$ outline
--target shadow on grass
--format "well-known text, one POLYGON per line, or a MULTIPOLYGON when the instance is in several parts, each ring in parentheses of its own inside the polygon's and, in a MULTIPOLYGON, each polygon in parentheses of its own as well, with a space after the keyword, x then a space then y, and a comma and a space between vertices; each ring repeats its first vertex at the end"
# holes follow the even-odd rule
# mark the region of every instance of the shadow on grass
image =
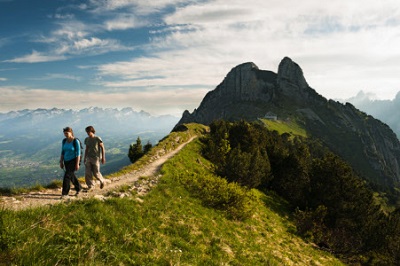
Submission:
POLYGON ((280 216, 283 217, 291 217, 292 215, 292 211, 290 208, 289 203, 282 198, 273 191, 264 191, 264 196, 261 197, 261 199, 268 208, 269 208, 280 216))

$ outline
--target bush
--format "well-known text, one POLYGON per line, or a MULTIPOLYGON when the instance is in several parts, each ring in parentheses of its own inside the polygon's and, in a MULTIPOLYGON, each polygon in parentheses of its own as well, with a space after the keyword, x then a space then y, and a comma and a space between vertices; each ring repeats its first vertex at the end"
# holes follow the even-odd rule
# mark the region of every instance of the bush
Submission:
POLYGON ((327 229, 324 224, 324 220, 326 216, 328 211, 326 207, 321 205, 314 211, 307 210, 303 211, 297 208, 294 216, 298 233, 304 236, 310 240, 321 246, 326 246, 326 243, 323 243, 324 233, 327 229))
POLYGON ((216 174, 225 178, 230 182, 235 182, 248 188, 257 188, 267 183, 271 178, 271 167, 267 152, 265 150, 267 132, 265 128, 261 128, 257 125, 248 123, 243 121, 235 123, 230 123, 223 121, 215 121, 210 126, 210 133, 207 137, 203 139, 204 146, 202 151, 205 157, 211 161, 215 166, 216 174))
POLYGON ((246 189, 235 183, 228 183, 225 179, 211 175, 199 175, 195 173, 189 174, 180 174, 176 177, 181 184, 194 196, 202 200, 202 203, 206 206, 214 208, 225 212, 228 218, 240 220, 244 220, 252 216, 254 209, 253 207, 256 197, 253 191, 246 189))

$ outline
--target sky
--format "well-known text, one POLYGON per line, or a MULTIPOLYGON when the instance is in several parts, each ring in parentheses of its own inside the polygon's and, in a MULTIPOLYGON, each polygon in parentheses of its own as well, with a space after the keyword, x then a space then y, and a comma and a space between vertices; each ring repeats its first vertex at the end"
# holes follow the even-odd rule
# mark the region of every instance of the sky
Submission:
POLYGON ((354 96, 361 90, 376 99, 393 99, 400 89, 400 5, 397 0, 374 1, 368 0, 245 0, 212 0, 206 1, 186 0, 0 0, 0 112, 25 109, 48 108, 80 109, 94 106, 106 108, 119 108, 130 107, 138 111, 143 110, 154 115, 170 114, 180 116, 184 110, 192 111, 199 106, 206 93, 216 88, 230 70, 241 63, 252 62, 261 69, 277 72, 279 63, 285 56, 289 57, 301 67, 308 84, 320 94, 329 99, 347 99, 354 96))

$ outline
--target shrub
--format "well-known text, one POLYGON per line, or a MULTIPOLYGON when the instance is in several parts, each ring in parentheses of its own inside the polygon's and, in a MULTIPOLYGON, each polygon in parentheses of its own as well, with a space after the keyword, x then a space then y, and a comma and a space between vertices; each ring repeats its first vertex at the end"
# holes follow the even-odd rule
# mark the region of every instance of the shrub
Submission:
POLYGON ((201 200, 204 205, 220 210, 226 213, 227 217, 232 218, 230 219, 244 220, 250 217, 253 213, 253 207, 256 197, 252 190, 245 189, 236 183, 228 183, 225 179, 211 175, 199 175, 195 173, 189 174, 181 174, 175 176, 182 185, 193 195, 201 200))
POLYGON ((56 189, 62 187, 62 181, 60 180, 55 180, 51 181, 47 186, 46 184, 45 188, 50 189, 56 189))
POLYGON ((324 220, 326 216, 328 211, 326 207, 321 205, 314 211, 308 210, 302 211, 297 208, 294 216, 298 233, 304 236, 321 246, 326 245, 323 241, 324 232, 326 231, 326 227, 324 224, 324 220))

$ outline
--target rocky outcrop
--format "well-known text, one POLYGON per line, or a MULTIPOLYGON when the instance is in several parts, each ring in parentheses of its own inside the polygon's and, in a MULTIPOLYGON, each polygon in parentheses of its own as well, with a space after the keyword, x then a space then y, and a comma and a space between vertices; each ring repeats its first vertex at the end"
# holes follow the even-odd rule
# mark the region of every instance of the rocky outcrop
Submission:
POLYGON ((309 135, 322 140, 328 147, 348 161, 358 173, 379 186, 392 187, 400 187, 400 143, 393 131, 384 123, 360 111, 350 104, 344 104, 326 99, 309 86, 299 65, 294 62, 286 56, 280 63, 277 74, 271 71, 261 70, 253 63, 244 63, 233 68, 216 88, 205 96, 199 107, 192 112, 185 111, 177 125, 193 122, 209 125, 212 121, 219 119, 233 121, 242 119, 251 121, 256 120, 271 111, 279 116, 277 118, 295 118, 303 121, 309 135))
POLYGON ((204 98, 199 107, 191 113, 186 110, 178 124, 193 122, 204 124, 208 124, 217 119, 233 120, 244 119, 253 119, 259 117, 263 117, 269 109, 275 109, 282 101, 286 97, 290 97, 291 101, 295 101, 299 108, 308 108, 310 100, 313 104, 326 103, 326 99, 309 87, 303 75, 301 68, 289 58, 285 57, 280 63, 277 74, 271 71, 261 70, 253 63, 245 63, 237 66, 230 71, 222 82, 217 86, 215 90, 209 92, 204 98))
POLYGON ((260 70, 254 63, 244 63, 234 68, 230 71, 222 82, 215 90, 211 91, 205 96, 198 109, 194 109, 193 114, 186 110, 178 124, 190 122, 195 122, 203 124, 208 124, 217 119, 224 119, 233 120, 245 117, 250 119, 255 116, 265 115, 263 109, 248 103, 253 103, 266 104, 272 101, 274 94, 274 89, 276 86, 277 75, 273 72, 260 70))
POLYGON ((294 62, 289 58, 285 57, 280 63, 278 68, 277 81, 277 87, 279 91, 283 96, 288 97, 298 105, 306 107, 312 102, 313 104, 326 103, 326 100, 313 89, 307 83, 302 70, 298 64, 294 62))

